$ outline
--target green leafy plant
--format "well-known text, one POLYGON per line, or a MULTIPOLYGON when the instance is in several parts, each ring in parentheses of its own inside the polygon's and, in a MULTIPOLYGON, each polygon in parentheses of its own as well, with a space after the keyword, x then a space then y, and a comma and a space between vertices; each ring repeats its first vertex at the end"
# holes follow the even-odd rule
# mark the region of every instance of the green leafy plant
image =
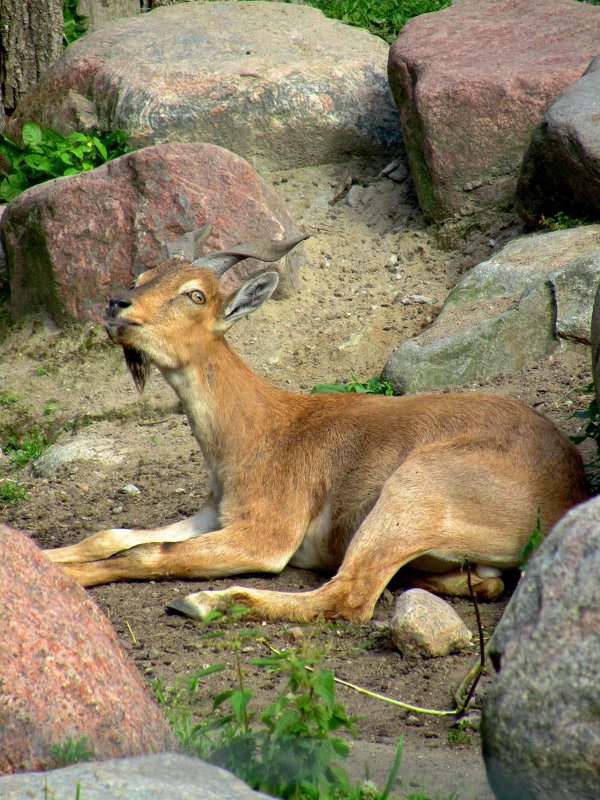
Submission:
POLYGON ((525 572, 527 563, 532 555, 544 538, 541 522, 540 510, 538 507, 536 522, 536 524, 531 533, 529 539, 523 548, 520 555, 520 570, 523 574, 525 572))
POLYGON ((4 449, 13 465, 17 467, 24 467, 30 462, 38 459, 49 447, 49 443, 46 437, 38 431, 32 431, 28 437, 20 440, 11 438, 6 443, 4 449))
POLYGON ((476 740, 473 735, 475 731, 472 720, 468 716, 455 722, 452 728, 447 735, 447 741, 451 746, 464 745, 471 745, 476 743, 476 740))
POLYGON ((94 747, 89 743, 88 738, 84 736, 77 740, 70 738, 66 739, 63 743, 53 745, 51 748, 51 755, 57 762, 59 766, 66 766, 77 763, 90 761, 94 759, 95 755, 94 747))
POLYGON ((557 212, 554 216, 546 218, 543 214, 540 218, 539 227, 551 231, 555 231, 573 228, 587 223, 589 221, 585 218, 575 218, 564 212, 557 212))
POLYGON ((389 396, 393 396, 393 387, 389 382, 383 381, 377 377, 373 377, 365 383, 359 382, 353 373, 351 375, 352 381, 344 383, 327 383, 315 385, 310 392, 315 394, 328 393, 350 393, 365 394, 369 393, 389 396))
POLYGON ((63 7, 63 47, 66 47, 86 33, 88 25, 88 17, 79 15, 77 11, 79 0, 65 0, 63 7))
POLYGON ((0 183, 0 201, 9 202, 28 188, 53 178, 77 174, 90 170, 129 151, 127 147, 127 136, 122 130, 105 134, 96 131, 88 134, 76 132, 64 136, 57 131, 49 128, 44 129, 35 123, 28 122, 23 125, 22 134, 23 146, 0 133, 0 153, 10 166, 0 183))
POLYGON ((451 0, 309 0, 310 5, 321 10, 326 16, 343 21, 351 25, 364 28, 390 43, 394 41, 401 29, 408 20, 421 14, 440 10, 451 5, 451 0))
POLYGON ((0 480, 0 507, 14 504, 15 503, 26 498, 27 494, 27 489, 25 485, 16 481, 6 479, 4 480, 0 480))
MULTIPOLYGON (((593 396, 587 408, 583 411, 575 412, 573 416, 585 422, 585 425, 579 434, 570 437, 575 444, 580 444, 589 438, 596 442, 596 453, 592 460, 586 464, 586 471, 593 495, 600 492, 600 413, 595 396, 593 396)), ((591 383, 584 387, 584 392, 594 395, 594 383, 591 383)))
POLYGON ((237 687, 221 693, 214 699, 210 712, 201 714, 201 722, 196 722, 192 709, 199 701, 198 690, 202 679, 212 672, 223 669, 222 665, 210 667, 195 674, 184 689, 167 689, 159 682, 155 688, 158 701, 163 707, 184 749, 231 771, 255 789, 276 797, 294 800, 386 800, 399 771, 401 752, 400 746, 385 790, 380 794, 370 781, 353 787, 339 760, 347 757, 349 745, 334 733, 342 729, 352 732, 353 724, 342 705, 336 702, 334 677, 331 672, 320 668, 320 657, 305 646, 302 651, 290 651, 256 659, 252 663, 286 677, 285 688, 260 716, 251 709, 252 691, 245 687, 238 656, 237 663, 237 687))
MULTIPOLYGON (((320 10, 328 17, 342 21, 350 25, 363 28, 391 43, 395 40, 400 30, 408 20, 421 14, 438 11, 451 5, 451 0, 306 0, 307 4, 320 10)), ((294 0, 283 0, 288 3, 294 0)))

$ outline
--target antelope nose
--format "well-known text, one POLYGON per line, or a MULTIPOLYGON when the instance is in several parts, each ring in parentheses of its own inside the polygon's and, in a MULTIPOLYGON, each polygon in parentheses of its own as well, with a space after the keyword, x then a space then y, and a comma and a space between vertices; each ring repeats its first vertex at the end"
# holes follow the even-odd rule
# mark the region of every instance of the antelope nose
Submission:
POLYGON ((124 297, 119 297, 115 298, 111 298, 109 301, 107 311, 107 316, 112 317, 116 317, 120 311, 127 308, 131 306, 131 301, 124 297))

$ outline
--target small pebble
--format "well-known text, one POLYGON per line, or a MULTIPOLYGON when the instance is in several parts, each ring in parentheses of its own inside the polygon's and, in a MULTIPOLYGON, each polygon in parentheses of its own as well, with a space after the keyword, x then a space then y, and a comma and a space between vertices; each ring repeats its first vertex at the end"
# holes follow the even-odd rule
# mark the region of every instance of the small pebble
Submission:
POLYGON ((400 164, 398 167, 387 175, 388 178, 395 182, 401 182, 405 181, 408 177, 408 169, 404 164, 400 164))
POLYGON ((408 295, 402 298, 400 302, 404 305, 419 304, 432 304, 432 299, 428 297, 418 294, 414 294, 412 295, 408 295))
POLYGON ((295 626, 289 628, 284 631, 284 636, 288 641, 295 642, 301 641, 304 637, 304 630, 299 626, 295 626))

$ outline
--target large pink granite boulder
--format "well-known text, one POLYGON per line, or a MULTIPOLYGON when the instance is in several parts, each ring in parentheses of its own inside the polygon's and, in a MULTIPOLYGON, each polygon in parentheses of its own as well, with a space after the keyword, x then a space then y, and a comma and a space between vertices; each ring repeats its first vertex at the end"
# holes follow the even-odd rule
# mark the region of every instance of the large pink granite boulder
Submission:
POLYGON ((126 129, 135 147, 170 141, 203 141, 220 145, 248 159, 257 169, 280 169, 342 161, 354 154, 396 155, 400 142, 398 116, 386 78, 387 46, 380 38, 327 17, 310 6, 268 2, 212 2, 208 3, 182 3, 105 25, 70 46, 33 90, 21 100, 13 120, 35 121, 62 131, 126 129))
POLYGON ((501 0, 497 2, 463 0, 438 13, 422 15, 408 22, 391 48, 388 67, 391 86, 401 113, 402 129, 419 200, 427 220, 442 222, 456 215, 468 215, 486 209, 500 209, 512 203, 520 168, 531 134, 558 93, 579 78, 600 50, 600 8, 573 0, 501 0))
POLYGON ((100 610, 84 591, 49 561, 25 534, 0 524, 0 770, 0 774, 51 768, 57 764, 50 749, 69 740, 76 742, 85 737, 99 760, 170 750, 175 746, 174 738, 158 706, 150 697, 135 667, 122 648, 114 631, 100 610))
MULTIPOLYGON (((214 226, 205 247, 206 253, 259 237, 274 239, 290 238, 299 233, 281 198, 263 181, 245 160, 215 145, 171 143, 137 150, 89 172, 50 181, 29 189, 9 204, 0 225, 8 263, 12 310, 17 316, 42 311, 60 323, 74 318, 98 321, 112 292, 129 286, 136 275, 163 262, 167 256, 166 245, 208 221, 214 226)), ((302 247, 277 265, 282 273, 282 291, 286 293, 302 260, 302 247)), ((245 261, 226 278, 231 282, 263 267, 263 262, 245 261)))

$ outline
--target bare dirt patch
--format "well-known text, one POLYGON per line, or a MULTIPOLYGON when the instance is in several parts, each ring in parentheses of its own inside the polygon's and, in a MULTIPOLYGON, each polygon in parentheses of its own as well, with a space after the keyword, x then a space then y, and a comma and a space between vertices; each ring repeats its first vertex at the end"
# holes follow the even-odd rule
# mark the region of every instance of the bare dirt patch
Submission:
MULTIPOLYGON (((514 224, 463 240, 455 250, 442 250, 420 216, 410 184, 379 177, 377 168, 357 163, 268 175, 311 240, 307 241, 308 263, 301 276, 297 295, 271 303, 233 329, 228 339, 253 368, 273 383, 294 392, 309 390, 315 383, 377 375, 394 348, 429 325, 460 275, 519 230, 514 224), (408 299, 419 294, 422 303, 408 299)), ((31 320, 7 331, 0 344, 0 395, 12 398, 0 407, 0 442, 11 436, 24 437, 36 429, 63 443, 84 432, 109 438, 123 457, 119 464, 77 461, 46 477, 37 477, 30 467, 15 471, 8 455, 0 456, 0 476, 20 480, 28 486, 28 499, 2 509, 2 521, 29 532, 43 548, 68 544, 105 527, 155 527, 194 513, 203 501, 207 478, 200 453, 174 397, 156 374, 141 399, 136 395, 119 350, 108 344, 101 329, 80 325, 59 332, 41 320, 31 320), (141 490, 132 496, 122 489, 132 483, 141 490)), ((427 661, 404 658, 392 649, 385 629, 399 584, 393 584, 377 607, 374 621, 359 626, 342 623, 303 627, 301 634, 285 624, 232 623, 217 638, 197 623, 165 613, 165 603, 179 593, 225 587, 232 579, 112 585, 89 590, 108 615, 149 685, 158 677, 170 685, 208 664, 234 662, 231 638, 253 628, 276 649, 307 637, 325 653, 325 664, 339 677, 408 703, 440 709, 451 708, 451 693, 471 665, 476 652, 427 661)), ((440 718, 418 715, 341 688, 337 696, 358 719, 352 762, 357 778, 367 771, 382 784, 399 736, 405 740, 402 789, 420 787, 444 797, 456 790, 462 800, 492 798, 484 777, 476 729, 468 733, 465 743, 449 743, 450 722, 440 718)), ((488 390, 517 397, 548 413, 571 434, 580 427, 571 414, 590 402, 582 387, 591 380, 588 348, 574 345, 518 375, 463 389, 488 390)), ((273 699, 279 681, 251 664, 251 658, 267 653, 264 645, 251 636, 243 646, 244 671, 259 710, 273 699)), ((323 581, 323 576, 289 568, 277 577, 255 576, 236 578, 236 583, 288 590, 310 589, 323 581)), ((233 669, 206 679, 206 695, 213 696, 235 681, 233 669)), ((491 633, 505 608, 506 600, 482 606, 485 630, 491 633)), ((475 633, 474 613, 469 603, 457 599, 452 604, 475 633)))

